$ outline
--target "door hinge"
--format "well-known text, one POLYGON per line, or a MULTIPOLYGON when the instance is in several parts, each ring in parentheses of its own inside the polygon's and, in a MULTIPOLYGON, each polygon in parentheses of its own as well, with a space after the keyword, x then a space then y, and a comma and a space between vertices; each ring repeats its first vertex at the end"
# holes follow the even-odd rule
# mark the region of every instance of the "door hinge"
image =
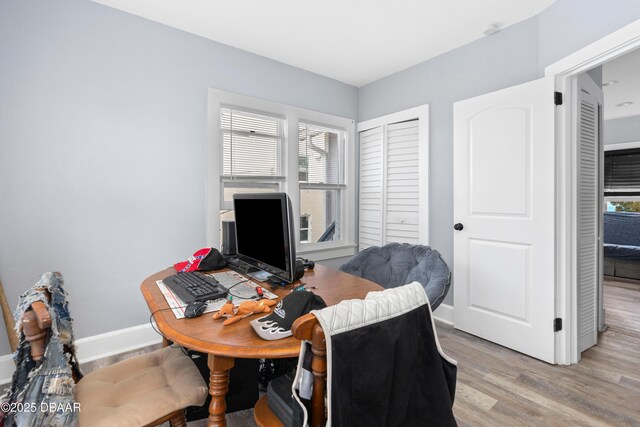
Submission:
POLYGON ((562 105, 563 103, 563 96, 561 92, 556 92, 558 91, 554 92, 554 102, 556 106, 558 105, 562 105))
POLYGON ((562 318, 555 318, 554 321, 554 332, 556 332, 561 331, 563 327, 562 322, 562 318))

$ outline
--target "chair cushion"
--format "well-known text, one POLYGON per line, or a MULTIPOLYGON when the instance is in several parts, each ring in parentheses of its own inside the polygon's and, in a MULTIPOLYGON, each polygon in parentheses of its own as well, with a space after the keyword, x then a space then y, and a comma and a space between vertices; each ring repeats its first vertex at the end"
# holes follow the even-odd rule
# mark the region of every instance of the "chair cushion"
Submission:
POLYGON ((87 375, 77 384, 75 394, 76 402, 80 403, 79 423, 80 427, 126 427, 143 426, 180 409, 193 405, 198 406, 203 405, 208 393, 208 388, 198 370, 189 357, 184 354, 180 348, 167 347, 156 351, 131 358, 98 370, 87 375))
POLYGON ((445 297, 450 284, 450 271, 438 252, 428 246, 394 243, 390 243, 381 247, 370 247, 357 254, 346 263, 340 267, 342 271, 362 277, 377 283, 387 289, 405 285, 414 281, 422 284, 428 296, 432 310, 436 309, 445 297))

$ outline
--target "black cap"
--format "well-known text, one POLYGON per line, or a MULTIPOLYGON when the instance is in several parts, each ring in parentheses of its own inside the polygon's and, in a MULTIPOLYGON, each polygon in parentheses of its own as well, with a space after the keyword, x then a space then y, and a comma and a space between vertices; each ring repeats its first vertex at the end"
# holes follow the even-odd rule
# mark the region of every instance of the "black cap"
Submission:
POLYGON ((254 320, 250 322, 257 334, 262 338, 268 340, 274 340, 288 337, 292 335, 291 327, 295 320, 301 316, 308 313, 313 310, 324 308, 326 304, 322 298, 309 291, 303 290, 301 291, 294 291, 281 300, 275 307, 272 313, 264 317, 254 320))

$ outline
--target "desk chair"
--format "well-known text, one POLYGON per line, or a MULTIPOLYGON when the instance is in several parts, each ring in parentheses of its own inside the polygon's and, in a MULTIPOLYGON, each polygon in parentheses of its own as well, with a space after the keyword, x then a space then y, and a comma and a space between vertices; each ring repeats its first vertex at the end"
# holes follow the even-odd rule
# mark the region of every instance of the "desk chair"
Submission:
POLYGON ((382 286, 386 289, 398 287, 416 281, 422 284, 429 298, 432 310, 436 310, 445 297, 449 289, 451 273, 448 267, 441 257, 438 251, 430 248, 429 246, 393 243, 389 243, 381 247, 370 247, 358 253, 340 267, 340 270, 372 281, 382 286))
MULTIPOLYGON (((153 352, 130 358, 90 373, 80 379, 80 372, 74 369, 75 393, 75 402, 80 403, 80 409, 78 423, 80 427, 118 426, 120 427, 157 426, 169 421, 172 427, 186 427, 184 409, 189 406, 199 406, 203 404, 208 394, 208 388, 191 359, 178 348, 166 347, 153 352)), ((30 342, 30 352, 32 360, 38 363, 44 356, 47 344, 47 331, 52 325, 52 317, 57 311, 48 309, 43 301, 34 301, 21 319, 22 330, 26 340, 30 342)), ((58 279, 62 281, 61 273, 54 273, 58 279)))
MULTIPOLYGON (((293 336, 302 341, 312 342, 313 354, 312 371, 314 376, 313 391, 311 402, 312 407, 309 424, 310 427, 317 427, 324 426, 326 422, 325 393, 326 387, 327 364, 326 355, 326 343, 324 333, 315 315, 309 313, 298 318, 292 326, 292 332, 293 336)), ((284 424, 270 408, 265 394, 257 403, 254 409, 254 419, 259 427, 284 427, 284 424)))
MULTIPOLYGON (((310 370, 313 376, 313 386, 310 401, 306 408, 308 424, 312 427, 325 426, 330 411, 332 425, 396 425, 411 426, 428 425, 451 426, 455 425, 452 409, 454 399, 457 368, 455 361, 444 354, 439 344, 428 300, 421 284, 414 282, 405 286, 378 292, 372 292, 363 300, 348 300, 321 310, 316 310, 297 319, 292 326, 293 335, 304 342, 299 360, 304 361, 310 343, 312 358, 310 370), (365 383, 359 382, 364 377, 365 383)), ((279 427, 283 425, 269 407, 266 395, 255 406, 254 417, 259 427, 279 427)), ((295 384, 297 389, 304 362, 298 366, 295 384)))

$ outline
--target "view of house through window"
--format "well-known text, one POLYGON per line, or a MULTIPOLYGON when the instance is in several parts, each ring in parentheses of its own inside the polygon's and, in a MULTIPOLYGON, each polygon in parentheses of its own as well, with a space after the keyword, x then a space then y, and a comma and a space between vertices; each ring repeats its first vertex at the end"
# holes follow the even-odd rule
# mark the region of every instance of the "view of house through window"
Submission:
POLYGON ((341 240, 341 220, 340 215, 344 184, 344 131, 329 128, 307 123, 299 122, 299 152, 298 162, 300 189, 300 208, 301 226, 300 239, 301 243, 341 240), (307 228, 303 234, 303 222, 307 228))

